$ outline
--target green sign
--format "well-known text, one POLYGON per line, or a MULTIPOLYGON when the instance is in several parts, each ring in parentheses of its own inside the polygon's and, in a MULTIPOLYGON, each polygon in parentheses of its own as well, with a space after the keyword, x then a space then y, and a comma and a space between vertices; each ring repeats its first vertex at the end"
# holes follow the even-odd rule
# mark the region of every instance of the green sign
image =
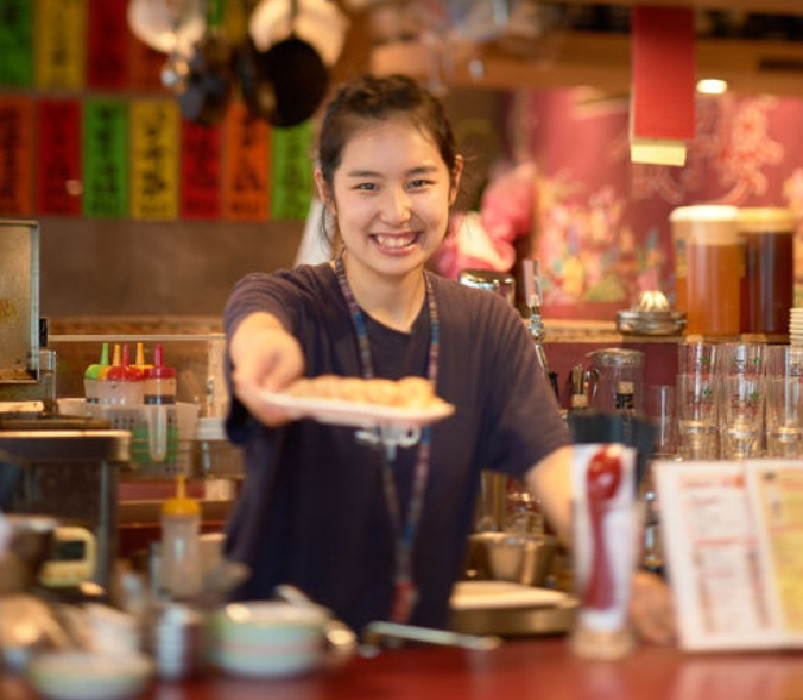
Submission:
POLYGON ((0 0, 0 85, 23 87, 33 85, 33 12, 34 2, 30 0, 0 0))
POLYGON ((275 220, 293 220, 304 221, 307 217, 313 192, 312 130, 309 121, 295 127, 272 129, 272 155, 271 180, 272 185, 271 208, 271 218, 275 220))
POLYGON ((83 199, 85 216, 95 218, 122 218, 128 215, 129 164, 128 149, 128 104, 120 100, 90 99, 84 103, 84 182, 83 199))

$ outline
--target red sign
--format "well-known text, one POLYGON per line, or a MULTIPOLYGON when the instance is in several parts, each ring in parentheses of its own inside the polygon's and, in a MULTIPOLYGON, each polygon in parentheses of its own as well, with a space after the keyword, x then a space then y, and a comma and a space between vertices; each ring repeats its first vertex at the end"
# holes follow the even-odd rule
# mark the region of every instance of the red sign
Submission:
POLYGON ((32 136, 33 112, 33 104, 28 97, 0 96, 0 215, 27 216, 32 215, 32 166, 33 140, 32 136))
POLYGON ((81 108, 79 100, 66 100, 42 99, 38 105, 38 141, 37 208, 40 213, 56 215, 77 216, 81 214, 81 108))
POLYGON ((221 153, 221 129, 217 126, 206 126, 183 120, 181 126, 181 217, 187 219, 219 219, 221 214, 221 199, 220 195, 221 181, 220 159, 221 153))
POLYGON ((126 11, 127 13, 127 0, 90 0, 87 16, 88 28, 87 45, 87 82, 90 88, 103 88, 120 89, 125 87, 127 78, 127 50, 128 32, 126 11))

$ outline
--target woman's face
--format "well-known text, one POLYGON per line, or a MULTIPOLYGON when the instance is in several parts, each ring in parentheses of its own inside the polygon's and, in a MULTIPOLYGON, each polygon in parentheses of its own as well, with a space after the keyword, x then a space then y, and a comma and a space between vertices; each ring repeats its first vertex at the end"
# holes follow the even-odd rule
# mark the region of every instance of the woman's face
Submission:
POLYGON ((334 215, 348 255, 349 269, 355 272, 354 266, 385 276, 402 276, 420 268, 441 243, 448 225, 449 209, 454 200, 459 173, 455 176, 455 187, 451 186, 450 174, 435 144, 411 121, 403 116, 381 121, 366 120, 363 126, 354 132, 343 148, 340 165, 333 175, 333 192, 327 191, 319 171, 316 176, 322 197, 334 215))

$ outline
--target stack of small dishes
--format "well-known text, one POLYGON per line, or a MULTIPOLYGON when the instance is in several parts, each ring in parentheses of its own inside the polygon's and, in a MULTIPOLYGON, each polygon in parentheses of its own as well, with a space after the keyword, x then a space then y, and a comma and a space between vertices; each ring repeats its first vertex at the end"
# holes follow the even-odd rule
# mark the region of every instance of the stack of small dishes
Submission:
POLYGON ((313 670, 323 662, 325 626, 328 619, 328 611, 316 605, 298 606, 285 602, 269 601, 253 603, 230 604, 215 613, 212 619, 212 661, 221 669, 232 674, 253 677, 277 677, 290 676, 313 670))
POLYGON ((792 307, 790 310, 790 345, 803 345, 803 307, 792 307))

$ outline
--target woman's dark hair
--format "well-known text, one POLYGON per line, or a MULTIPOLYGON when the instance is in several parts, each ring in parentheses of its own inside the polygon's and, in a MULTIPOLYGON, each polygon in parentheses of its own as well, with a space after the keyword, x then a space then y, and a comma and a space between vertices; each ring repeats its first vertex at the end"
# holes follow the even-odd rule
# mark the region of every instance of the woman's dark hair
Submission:
POLYGON ((395 74, 383 76, 364 75, 347 83, 339 89, 327 107, 322 120, 319 139, 318 160, 324 181, 332 189, 334 173, 340 165, 343 148, 351 136, 365 120, 382 120, 399 115, 408 116, 419 129, 433 140, 452 178, 454 177, 457 158, 454 137, 442 105, 428 90, 408 76, 395 74))

